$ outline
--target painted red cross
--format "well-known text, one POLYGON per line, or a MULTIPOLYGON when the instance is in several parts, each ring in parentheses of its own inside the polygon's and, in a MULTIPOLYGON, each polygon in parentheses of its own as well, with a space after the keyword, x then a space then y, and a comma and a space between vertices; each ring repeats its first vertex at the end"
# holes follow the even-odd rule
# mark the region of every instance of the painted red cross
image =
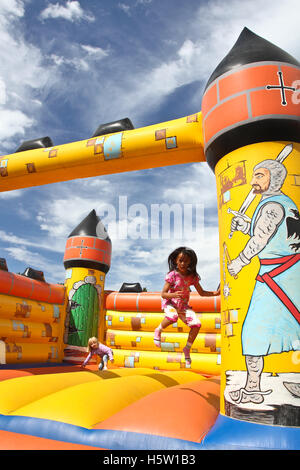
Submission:
POLYGON ((281 71, 278 71, 277 74, 279 78, 279 85, 267 85, 266 87, 268 90, 273 89, 279 89, 281 93, 281 99, 282 97, 281 105, 286 106, 287 104, 285 93, 285 90, 289 90, 294 91, 296 90, 296 88, 287 86, 285 86, 283 78, 283 75, 281 71))

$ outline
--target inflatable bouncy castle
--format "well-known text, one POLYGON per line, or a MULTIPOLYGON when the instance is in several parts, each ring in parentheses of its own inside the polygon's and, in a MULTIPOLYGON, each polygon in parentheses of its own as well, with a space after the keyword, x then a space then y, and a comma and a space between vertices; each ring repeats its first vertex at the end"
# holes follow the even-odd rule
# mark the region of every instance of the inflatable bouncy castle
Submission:
POLYGON ((300 64, 286 52, 245 28, 234 45, 209 78, 204 92, 201 112, 179 119, 135 130, 129 118, 100 126, 90 139, 55 147, 49 138, 24 142, 15 154, 0 157, 0 190, 4 191, 77 178, 191 162, 206 162, 215 173, 218 195, 221 297, 203 298, 193 292, 190 303, 203 324, 191 351, 192 363, 187 367, 182 351, 187 335, 186 326, 178 320, 163 331, 160 351, 153 343, 154 328, 161 322, 160 292, 143 292, 140 284, 124 284, 118 293, 105 289, 105 278, 111 264, 113 248, 109 235, 94 210, 71 232, 67 240, 63 263, 66 271, 65 284, 47 284, 42 272, 27 268, 22 275, 10 273, 3 258, 0 265, 0 449, 45 449, 178 450, 236 449, 293 450, 300 448, 300 293, 299 289, 300 259, 300 183, 299 162, 300 140, 299 99, 300 64), (99 371, 96 363, 91 361, 84 370, 79 367, 86 355, 87 338, 94 335, 114 351, 114 362, 107 370, 99 371))

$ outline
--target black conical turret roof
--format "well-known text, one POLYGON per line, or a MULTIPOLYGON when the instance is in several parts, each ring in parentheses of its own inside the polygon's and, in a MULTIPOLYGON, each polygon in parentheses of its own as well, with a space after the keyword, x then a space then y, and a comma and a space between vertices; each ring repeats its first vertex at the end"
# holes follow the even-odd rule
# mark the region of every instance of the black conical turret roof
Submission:
POLYGON ((110 239, 106 230, 100 219, 100 217, 96 215, 96 211, 93 209, 74 229, 70 234, 68 238, 75 236, 87 236, 100 238, 110 242, 110 239))
POLYGON ((111 247, 112 243, 104 226, 100 219, 96 214, 95 210, 92 210, 74 229, 69 235, 64 257, 64 265, 65 269, 80 267, 100 271, 104 273, 107 273, 110 267, 111 253, 111 247), (94 239, 92 243, 90 243, 90 239, 94 239))
POLYGON ((287 63, 298 66, 300 66, 299 62, 293 57, 285 51, 267 40, 257 35, 246 27, 242 31, 235 44, 229 52, 216 68, 210 77, 207 83, 206 88, 216 79, 220 76, 230 71, 236 67, 256 62, 267 61, 273 61, 287 63))

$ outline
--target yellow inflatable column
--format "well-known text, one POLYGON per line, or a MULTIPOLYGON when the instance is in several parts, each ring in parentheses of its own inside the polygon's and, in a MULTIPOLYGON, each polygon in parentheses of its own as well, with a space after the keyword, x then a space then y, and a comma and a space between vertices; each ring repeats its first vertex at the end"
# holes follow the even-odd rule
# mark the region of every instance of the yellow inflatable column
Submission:
POLYGON ((216 174, 220 233, 221 285, 222 371, 221 414, 237 419, 265 424, 288 426, 298 426, 300 407, 300 292, 299 288, 300 270, 300 184, 299 163, 300 155, 299 94, 300 74, 299 63, 284 51, 245 28, 233 48, 214 71, 206 86, 202 108, 206 159, 216 174))
POLYGON ((65 350, 65 360, 74 363, 81 363, 86 354, 87 343, 89 338, 94 336, 103 341, 105 324, 104 319, 104 288, 105 276, 110 267, 111 253, 111 241, 100 219, 94 210, 72 231, 68 238, 64 258, 64 265, 66 269, 66 294, 68 298, 68 310, 65 334, 65 341, 68 345, 65 350))

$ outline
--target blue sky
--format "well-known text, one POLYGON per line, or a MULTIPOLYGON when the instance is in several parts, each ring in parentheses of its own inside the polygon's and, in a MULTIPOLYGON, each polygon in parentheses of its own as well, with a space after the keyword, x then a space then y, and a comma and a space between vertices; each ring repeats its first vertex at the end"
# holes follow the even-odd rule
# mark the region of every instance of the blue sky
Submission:
MULTIPOLYGON (((89 138, 101 123, 129 117, 136 128, 182 117, 200 111, 203 91, 210 74, 231 48, 245 26, 282 48, 299 59, 300 30, 299 25, 299 3, 295 0, 239 0, 80 0, 76 1, 26 0, 0 0, 0 155, 13 154, 22 141, 49 135, 56 145, 89 138)), ((0 194, 1 217, 0 221, 1 257, 6 258, 10 272, 23 272, 27 266, 43 270, 47 282, 64 282, 63 256, 67 235, 93 209, 103 217, 112 240, 112 264, 106 280, 106 289, 118 289, 123 282, 139 282, 149 290, 160 290, 167 270, 167 257, 170 251, 180 245, 191 246, 199 256, 198 268, 204 289, 216 289, 219 279, 217 204, 214 175, 205 162, 83 179, 8 192, 0 194), (151 207, 163 204, 183 212, 185 205, 191 204, 193 215, 191 231, 179 234, 171 228, 170 236, 151 238, 151 226, 158 221, 151 219, 151 207), (126 201, 128 209, 126 214, 119 209, 120 201, 126 201), (126 224, 129 229, 127 239, 122 236, 126 224)))

